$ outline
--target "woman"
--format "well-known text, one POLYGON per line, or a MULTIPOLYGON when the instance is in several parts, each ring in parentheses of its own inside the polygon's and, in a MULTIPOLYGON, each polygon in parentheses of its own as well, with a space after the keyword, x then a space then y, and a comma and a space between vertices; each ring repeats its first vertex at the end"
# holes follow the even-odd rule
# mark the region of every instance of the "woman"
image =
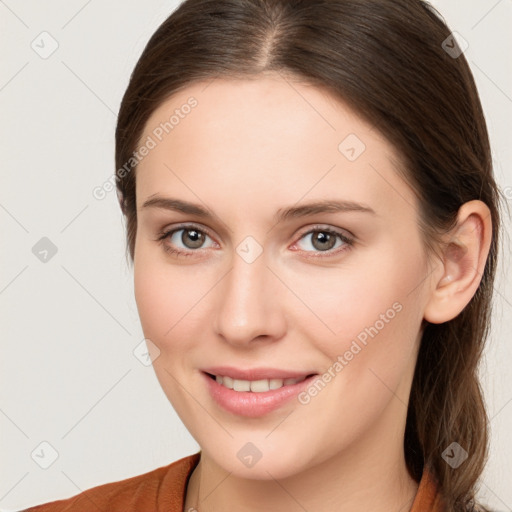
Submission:
POLYGON ((186 0, 155 32, 137 63, 121 105, 116 133, 117 188, 127 227, 127 247, 134 266, 136 302, 156 375, 170 402, 202 449, 199 453, 137 477, 96 487, 75 497, 29 509, 34 511, 95 510, 237 510, 456 511, 485 510, 475 502, 475 488, 487 456, 487 422, 477 371, 488 328, 499 233, 499 194, 492 173, 488 135, 477 91, 462 49, 436 12, 421 0, 186 0))

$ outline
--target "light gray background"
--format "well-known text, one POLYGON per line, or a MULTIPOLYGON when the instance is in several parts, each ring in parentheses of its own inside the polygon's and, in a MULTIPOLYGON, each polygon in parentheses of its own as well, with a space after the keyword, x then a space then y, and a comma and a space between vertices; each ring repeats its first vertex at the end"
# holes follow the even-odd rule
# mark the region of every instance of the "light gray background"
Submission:
MULTIPOLYGON (((0 218, 2 236, 0 268, 1 353, 0 422, 1 433, 0 508, 4 511, 18 510, 38 503, 69 497, 93 486, 141 474, 197 451, 198 447, 179 420, 162 391, 151 366, 144 366, 132 353, 143 339, 133 296, 132 274, 124 258, 124 226, 114 190, 102 201, 94 199, 92 189, 106 181, 114 172, 114 129, 118 107, 132 69, 151 34, 179 3, 175 1, 151 0, 136 2, 85 0, 0 0, 0 38, 2 61, 0 72, 0 159, 1 163, 0 218), (43 264, 31 250, 42 237, 50 238, 58 252, 43 264), (41 53, 50 50, 53 38, 59 46, 49 58, 42 58, 31 45, 41 53), (52 461, 46 441, 58 452, 58 458, 46 469, 39 467, 52 461), (52 36, 39 36, 45 30, 52 36)), ((512 0, 434 1, 450 25, 470 43, 466 53, 477 81, 490 130, 497 179, 512 204, 511 144, 512 84, 511 42, 512 0)), ((512 441, 512 379, 507 372, 512 362, 512 347, 509 334, 512 326, 512 300, 510 277, 504 274, 510 262, 507 238, 496 288, 496 304, 492 334, 481 372, 493 430, 490 459, 481 484, 480 498, 499 510, 512 510, 512 441)), ((510 220, 503 217, 510 233, 510 220)))

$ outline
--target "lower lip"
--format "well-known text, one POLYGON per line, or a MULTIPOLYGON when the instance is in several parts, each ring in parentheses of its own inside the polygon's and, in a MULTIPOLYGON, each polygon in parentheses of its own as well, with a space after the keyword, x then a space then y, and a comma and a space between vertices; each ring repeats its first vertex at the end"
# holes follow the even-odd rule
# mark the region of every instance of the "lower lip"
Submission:
POLYGON ((219 406, 232 413, 241 416, 253 418, 264 416, 277 409, 295 397, 310 384, 317 375, 311 376, 296 384, 284 386, 278 389, 261 392, 239 392, 228 388, 218 383, 207 374, 202 372, 211 396, 219 406))

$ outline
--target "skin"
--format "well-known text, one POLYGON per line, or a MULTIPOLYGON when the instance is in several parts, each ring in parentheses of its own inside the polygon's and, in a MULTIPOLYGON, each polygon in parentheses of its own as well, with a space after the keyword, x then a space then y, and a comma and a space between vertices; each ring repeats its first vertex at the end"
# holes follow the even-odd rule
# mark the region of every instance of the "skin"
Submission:
POLYGON ((255 80, 217 80, 192 84, 159 106, 148 121, 141 141, 193 95, 199 104, 138 164, 136 182, 138 219, 134 261, 135 296, 144 334, 158 349, 153 364, 159 382, 181 419, 202 449, 202 457, 189 482, 184 509, 235 511, 372 511, 409 510, 419 486, 406 470, 403 441, 408 401, 424 319, 437 324, 452 319, 466 306, 478 287, 489 247, 491 229, 489 211, 481 201, 471 201, 460 208, 458 225, 444 239, 452 243, 440 259, 427 254, 418 228, 416 195, 394 168, 398 155, 384 137, 341 102, 319 88, 270 73, 255 80), (352 341, 398 302, 402 308, 326 386, 304 406, 295 399, 259 419, 241 417, 221 409, 210 396, 199 370, 212 365, 229 365, 241 368, 268 367, 323 373, 350 348, 352 341), (281 209, 323 199, 350 200, 371 207, 376 214, 354 211, 316 214, 275 223, 272 217, 281 209), (216 215, 209 219, 142 204, 156 195, 180 199, 208 207, 216 215), (167 253, 157 239, 161 230, 177 229, 190 222, 206 236, 199 249, 185 229, 168 237, 163 243, 191 254, 190 258, 167 253), (316 244, 311 230, 321 231, 328 227, 354 239, 350 247, 337 237, 335 247, 316 244), (367 148, 352 162, 337 147, 350 134, 355 134, 367 148), (260 257, 248 264, 236 251, 247 236, 253 237, 262 249, 260 257), (255 466, 245 467, 236 454, 249 441, 263 454, 255 466))

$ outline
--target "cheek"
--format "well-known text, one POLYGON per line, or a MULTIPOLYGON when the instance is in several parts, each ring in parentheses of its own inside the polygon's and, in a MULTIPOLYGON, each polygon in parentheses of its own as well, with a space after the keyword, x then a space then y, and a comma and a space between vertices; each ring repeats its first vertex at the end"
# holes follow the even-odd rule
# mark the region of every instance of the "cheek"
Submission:
MULTIPOLYGON (((389 247, 387 251, 373 251, 353 264, 348 260, 346 266, 342 263, 338 269, 311 269, 307 272, 297 272, 293 275, 288 276, 289 282, 294 282, 294 291, 307 307, 307 324, 326 340, 345 339, 355 338, 366 329, 376 324, 379 331, 390 323, 398 323, 400 315, 397 310, 404 310, 411 314, 413 308, 418 308, 419 304, 415 290, 424 278, 420 259, 410 254, 397 254, 396 248, 389 247)), ((301 323, 306 324, 304 315, 301 323)))
POLYGON ((326 378, 338 381, 333 387, 344 386, 357 392, 341 393, 348 400, 363 401, 371 396, 377 401, 387 398, 389 392, 379 378, 394 390, 411 362, 417 343, 417 338, 423 316, 419 285, 425 277, 424 266, 419 246, 412 245, 400 251, 390 244, 387 248, 381 247, 379 251, 369 251, 365 258, 359 258, 357 264, 342 266, 338 272, 329 271, 322 274, 317 272, 301 279, 295 275, 296 282, 301 283, 298 293, 302 294, 315 316, 300 320, 306 339, 315 340, 315 347, 325 355, 325 372, 330 370, 331 376, 325 374, 326 378))
POLYGON ((135 298, 139 315, 145 336, 152 339, 155 338, 154 343, 165 333, 165 327, 164 318, 168 317, 169 311, 173 311, 169 293, 165 293, 166 285, 166 280, 160 275, 159 279, 155 268, 151 266, 139 258, 134 267, 134 286, 135 298))
POLYGON ((134 286, 135 298, 141 323, 145 337, 150 339, 163 351, 166 339, 170 339, 180 320, 186 313, 186 305, 190 302, 188 296, 193 288, 185 286, 183 275, 175 271, 168 265, 163 264, 161 260, 149 251, 139 248, 134 260, 134 286))
POLYGON ((165 256, 154 249, 140 247, 134 261, 134 290, 137 307, 144 335, 156 344, 162 353, 184 354, 184 343, 188 352, 201 342, 198 334, 204 333, 205 317, 205 309, 211 299, 209 293, 218 279, 218 275, 204 269, 199 271, 195 265, 183 265, 169 264, 165 256))
MULTIPOLYGON (((315 287, 304 287, 302 293, 308 292, 312 309, 336 334, 330 333, 316 321, 301 321, 304 337, 314 341, 316 349, 323 353, 325 362, 317 386, 312 386, 300 398, 307 414, 317 418, 320 425, 314 424, 314 428, 324 433, 326 438, 335 439, 340 446, 349 444, 375 421, 393 399, 394 412, 401 411, 408 398, 408 380, 412 374, 416 357, 417 337, 422 316, 417 294, 409 292, 415 288, 422 273, 420 260, 416 259, 417 263, 411 264, 411 254, 395 255, 392 250, 387 257, 382 256, 376 260, 374 254, 362 268, 354 267, 340 273, 336 279, 315 279, 315 287), (346 428, 342 436, 339 432, 339 424, 344 424, 346 428)), ((318 440, 317 452, 324 450, 322 441, 318 440)), ((308 282, 314 282, 309 275, 308 282)))

